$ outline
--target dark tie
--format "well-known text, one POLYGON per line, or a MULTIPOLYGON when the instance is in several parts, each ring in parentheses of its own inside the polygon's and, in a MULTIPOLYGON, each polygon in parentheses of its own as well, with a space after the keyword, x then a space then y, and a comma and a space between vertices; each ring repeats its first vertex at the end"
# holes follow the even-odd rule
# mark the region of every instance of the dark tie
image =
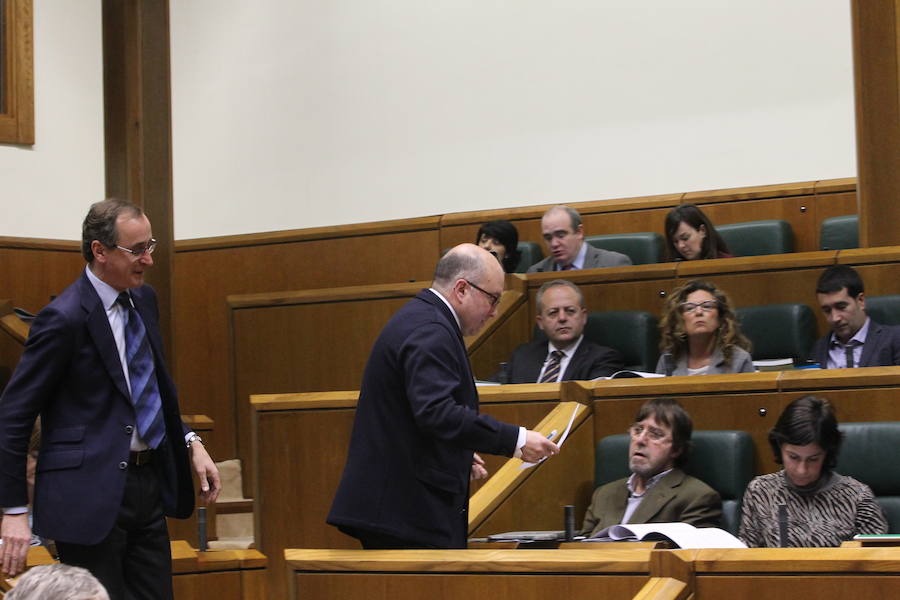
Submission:
POLYGON ((844 346, 846 361, 846 368, 854 368, 854 350, 855 344, 852 342, 848 342, 848 344, 844 346))
POLYGON ((127 317, 124 329, 126 349, 126 360, 128 368, 132 400, 134 406, 139 435, 150 448, 156 448, 164 437, 165 429, 153 357, 143 320, 132 305, 128 292, 122 292, 116 301, 124 308, 127 317))
POLYGON ((556 382, 559 377, 561 362, 561 360, 564 355, 563 351, 555 350, 550 353, 550 358, 545 369, 543 374, 540 379, 539 383, 556 382))

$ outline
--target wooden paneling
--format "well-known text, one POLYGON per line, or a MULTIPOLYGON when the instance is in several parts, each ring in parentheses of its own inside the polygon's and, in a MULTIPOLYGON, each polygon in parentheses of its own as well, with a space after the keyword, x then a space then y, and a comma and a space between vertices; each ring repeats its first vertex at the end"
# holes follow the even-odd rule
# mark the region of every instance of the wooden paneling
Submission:
MULTIPOLYGON (((669 210, 681 203, 694 203, 700 205, 716 225, 763 219, 782 219, 790 222, 795 234, 795 251, 804 252, 819 249, 818 234, 821 222, 824 218, 857 212, 854 179, 832 180, 681 193, 637 198, 568 203, 582 214, 586 236, 628 232, 651 231, 664 235, 664 219, 669 210)), ((515 209, 470 212, 444 216, 441 221, 441 248, 448 248, 459 243, 473 241, 480 225, 491 219, 508 219, 517 226, 521 241, 541 242, 540 218, 549 205, 515 209)))
MULTIPOLYGON (((175 326, 175 348, 174 365, 183 411, 209 414, 217 423, 217 441, 210 451, 216 459, 237 457, 236 419, 231 386, 233 381, 226 297, 232 294, 260 293, 417 280, 425 287, 430 281, 438 251, 437 218, 397 222, 392 230, 370 226, 335 228, 331 238, 325 231, 309 236, 299 235, 292 241, 281 236, 246 236, 217 246, 201 242, 180 242, 176 245, 174 322, 175 326)), ((327 334, 319 342, 337 348, 345 341, 327 334)), ((309 339, 302 332, 288 342, 303 343, 309 339)))
POLYGON ((3 291, 1 297, 10 299, 13 305, 35 313, 79 277, 86 264, 80 253, 80 243, 55 240, 0 238, 0 287, 3 291))
POLYGON ((2 21, 4 26, 0 34, 3 38, 3 54, 0 58, 6 63, 1 72, 5 78, 2 84, 4 96, 3 101, 0 105, 0 143, 25 144, 35 144, 34 117, 34 31, 33 4, 32 0, 6 0, 0 7, 5 13, 2 21))
MULTIPOLYGON (((355 411, 356 392, 333 393, 274 396, 258 396, 253 398, 253 463, 256 476, 252 495, 256 501, 255 520, 256 544, 270 559, 270 587, 274 597, 281 597, 284 587, 282 551, 289 547, 324 548, 358 548, 358 542, 324 523, 343 470, 355 411)), ((534 427, 555 405, 559 396, 558 387, 555 383, 525 386, 481 388, 481 410, 497 418, 527 427, 534 427)), ((532 491, 528 498, 535 501, 534 505, 508 506, 519 514, 546 514, 561 518, 561 510, 556 510, 554 497, 532 491)), ((506 460, 502 458, 485 456, 487 469, 493 474, 506 460)), ((572 448, 580 446, 577 438, 572 448)))
POLYGON ((286 553, 290 566, 290 592, 287 597, 293 599, 318 599, 333 598, 374 600, 437 598, 451 600, 462 598, 500 598, 536 600, 549 597, 631 599, 648 579, 650 568, 650 550, 608 550, 601 552, 585 552, 577 550, 463 550, 406 552, 402 551, 359 551, 291 550, 286 553))
POLYGON ((852 0, 851 5, 853 40, 856 121, 857 172, 859 177, 860 213, 860 242, 862 247, 870 247, 900 244, 897 224, 900 220, 900 155, 900 0, 852 0))

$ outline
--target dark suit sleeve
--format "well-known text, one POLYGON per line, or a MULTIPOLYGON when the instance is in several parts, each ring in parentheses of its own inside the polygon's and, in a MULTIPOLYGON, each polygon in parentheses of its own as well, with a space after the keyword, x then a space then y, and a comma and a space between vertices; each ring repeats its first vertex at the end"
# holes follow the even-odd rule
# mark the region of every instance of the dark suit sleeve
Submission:
POLYGON ((27 446, 36 417, 51 396, 65 373, 74 348, 75 336, 62 314, 49 308, 41 312, 31 328, 22 357, 0 400, 0 507, 24 506, 28 504, 25 467, 27 446))
POLYGON ((477 413, 477 398, 468 365, 461 362, 467 360, 464 353, 457 354, 454 350, 461 343, 454 332, 437 323, 431 323, 413 331, 403 343, 400 354, 406 381, 406 390, 415 423, 421 432, 472 450, 494 454, 512 456, 514 452, 519 430, 517 426, 502 423, 491 417, 477 413), (473 407, 462 405, 455 399, 464 395, 460 390, 461 386, 472 386, 473 407))
POLYGON ((617 350, 606 347, 598 346, 598 350, 592 360, 587 379, 595 379, 599 377, 608 377, 615 373, 624 369, 624 362, 622 356, 617 350))

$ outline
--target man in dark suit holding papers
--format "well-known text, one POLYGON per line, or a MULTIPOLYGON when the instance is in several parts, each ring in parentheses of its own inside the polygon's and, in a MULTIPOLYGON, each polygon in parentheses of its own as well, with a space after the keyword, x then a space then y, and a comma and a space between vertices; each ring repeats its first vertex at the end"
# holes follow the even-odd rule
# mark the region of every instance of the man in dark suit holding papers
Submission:
POLYGON ((532 463, 559 451, 556 445, 538 433, 498 421, 478 412, 478 397, 463 338, 477 333, 494 314, 505 284, 502 267, 490 253, 470 243, 453 248, 437 263, 432 288, 421 291, 390 319, 374 344, 364 373, 346 464, 327 522, 361 541, 364 548, 465 548, 467 536, 467 508, 470 476, 485 475, 478 452, 519 457, 532 463))

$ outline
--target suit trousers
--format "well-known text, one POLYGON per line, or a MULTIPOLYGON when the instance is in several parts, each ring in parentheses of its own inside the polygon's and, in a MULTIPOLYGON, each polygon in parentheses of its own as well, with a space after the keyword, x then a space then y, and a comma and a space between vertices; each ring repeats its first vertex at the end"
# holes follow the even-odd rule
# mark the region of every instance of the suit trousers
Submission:
POLYGON ((173 598, 170 543, 162 505, 157 465, 152 463, 141 466, 129 464, 122 505, 113 528, 103 541, 95 545, 82 545, 57 541, 57 549, 62 563, 86 568, 105 586, 111 600, 169 600, 173 598))

